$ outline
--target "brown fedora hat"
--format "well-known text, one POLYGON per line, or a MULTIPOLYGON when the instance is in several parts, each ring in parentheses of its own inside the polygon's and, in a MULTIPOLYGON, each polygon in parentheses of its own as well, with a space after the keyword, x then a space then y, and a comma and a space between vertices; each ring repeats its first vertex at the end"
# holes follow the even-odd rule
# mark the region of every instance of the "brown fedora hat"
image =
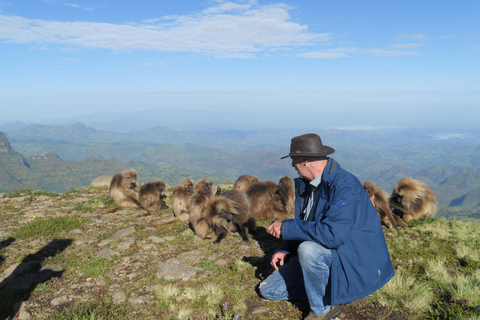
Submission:
POLYGON ((291 141, 290 153, 286 156, 280 158, 283 159, 288 157, 301 156, 326 156, 335 152, 335 150, 328 146, 324 146, 319 135, 313 133, 309 133, 292 138, 291 141))

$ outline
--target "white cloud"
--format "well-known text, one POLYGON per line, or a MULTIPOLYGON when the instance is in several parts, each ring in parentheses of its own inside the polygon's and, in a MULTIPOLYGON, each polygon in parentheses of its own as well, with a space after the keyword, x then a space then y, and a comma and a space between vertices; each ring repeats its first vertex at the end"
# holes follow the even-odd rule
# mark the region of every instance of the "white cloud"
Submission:
POLYGON ((290 21, 289 7, 283 4, 260 6, 253 1, 245 4, 238 4, 231 2, 222 2, 199 13, 177 16, 166 16, 137 23, 120 24, 89 22, 76 22, 37 20, 16 16, 0 15, 0 41, 5 42, 35 44, 45 47, 59 47, 63 49, 70 47, 82 47, 91 49, 132 50, 142 50, 188 52, 197 52, 220 56, 237 55, 244 57, 261 51, 281 48, 311 45, 329 39, 329 35, 309 33, 307 26, 290 21))
POLYGON ((335 51, 329 52, 328 51, 324 52, 315 51, 313 52, 309 52, 301 54, 298 54, 299 57, 315 59, 330 59, 343 58, 348 57, 345 53, 339 52, 333 52, 335 51))
POLYGON ((398 44, 390 46, 392 47, 395 48, 414 48, 419 47, 424 45, 425 44, 417 43, 406 43, 402 44, 398 44))
POLYGON ((390 56, 405 56, 418 55, 422 54, 420 52, 406 51, 391 50, 383 49, 368 49, 370 50, 365 50, 365 53, 370 54, 377 56, 385 56, 383 57, 390 56))
POLYGON ((81 9, 89 11, 93 11, 93 8, 89 7, 83 7, 77 4, 73 3, 65 3, 64 6, 70 7, 72 8, 81 9))

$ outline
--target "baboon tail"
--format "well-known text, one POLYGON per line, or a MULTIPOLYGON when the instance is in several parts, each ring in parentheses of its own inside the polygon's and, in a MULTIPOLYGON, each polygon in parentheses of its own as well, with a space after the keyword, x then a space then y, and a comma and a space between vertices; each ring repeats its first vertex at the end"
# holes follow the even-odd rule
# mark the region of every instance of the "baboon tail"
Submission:
POLYGON ((119 206, 116 207, 112 209, 103 211, 102 210, 101 214, 105 214, 117 212, 116 211, 121 207, 119 206))
POLYGON ((177 221, 181 221, 180 220, 179 218, 174 218, 174 219, 164 222, 158 223, 160 222, 156 222, 152 220, 150 221, 150 225, 155 226, 161 226, 171 224, 177 221))

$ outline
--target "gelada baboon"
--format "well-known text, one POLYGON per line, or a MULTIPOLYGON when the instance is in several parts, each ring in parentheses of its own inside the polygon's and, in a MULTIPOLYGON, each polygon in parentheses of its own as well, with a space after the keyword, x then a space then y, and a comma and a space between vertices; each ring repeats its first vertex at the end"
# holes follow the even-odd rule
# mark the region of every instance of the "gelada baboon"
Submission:
MULTIPOLYGON (((274 216, 277 215, 283 216, 283 212, 287 215, 286 218, 293 218, 295 211, 295 192, 294 188, 293 181, 290 177, 284 175, 279 181, 278 187, 273 200, 273 206, 274 216)), ((279 217, 275 219, 280 219, 279 217)))
POLYGON ((109 191, 111 199, 117 204, 116 208, 108 210, 101 212, 103 214, 112 213, 117 211, 120 207, 129 208, 140 208, 139 197, 139 193, 137 189, 137 172, 131 168, 120 173, 114 175, 111 182, 109 191))
POLYGON ((234 185, 233 190, 236 190, 246 192, 251 184, 258 182, 259 182, 259 180, 256 176, 250 175, 242 175, 235 181, 234 185))
POLYGON ((252 216, 256 219, 271 219, 282 220, 290 218, 294 212, 294 194, 292 196, 293 187, 293 183, 290 178, 283 177, 281 188, 271 180, 253 183, 246 192, 251 205, 252 216))
POLYGON ((140 215, 141 216, 151 215, 151 212, 158 211, 169 208, 165 201, 161 199, 162 195, 166 188, 165 182, 161 181, 154 182, 148 182, 144 184, 140 187, 139 194, 139 201, 141 206, 146 212, 140 215))
POLYGON ((174 215, 182 221, 189 221, 189 202, 191 197, 194 192, 194 182, 188 178, 183 178, 183 185, 176 186, 173 191, 172 196, 172 203, 174 215))
POLYGON ((423 217, 429 217, 435 215, 437 208, 437 200, 434 194, 426 184, 418 180, 407 177, 398 181, 395 186, 389 199, 389 203, 392 208, 392 212, 402 217, 405 222, 422 218, 423 217))
POLYGON ((212 181, 208 179, 203 179, 196 183, 194 188, 194 192, 190 199, 189 208, 189 220, 192 227, 196 235, 203 239, 205 239, 209 233, 213 231, 211 223, 208 219, 208 214, 210 210, 209 203, 212 192, 212 181))
POLYGON ((404 227, 408 225, 397 216, 393 214, 390 208, 389 203, 389 198, 388 194, 384 190, 380 188, 373 182, 368 181, 363 183, 363 187, 367 193, 373 204, 379 216, 381 223, 387 227, 395 227, 399 226, 404 227))
POLYGON ((237 231, 241 236, 243 241, 248 242, 249 240, 248 233, 256 233, 256 221, 251 215, 250 208, 250 204, 245 192, 235 190, 231 190, 227 192, 212 198, 209 204, 210 208, 206 215, 206 220, 211 222, 211 226, 217 237, 214 243, 218 243, 227 236, 228 231, 237 231))

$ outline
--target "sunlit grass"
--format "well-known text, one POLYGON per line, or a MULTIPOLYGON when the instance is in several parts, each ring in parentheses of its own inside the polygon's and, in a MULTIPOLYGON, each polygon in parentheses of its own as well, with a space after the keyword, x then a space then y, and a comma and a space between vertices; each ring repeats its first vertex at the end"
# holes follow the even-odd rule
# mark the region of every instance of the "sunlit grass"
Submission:
POLYGON ((63 232, 68 231, 82 227, 88 220, 84 218, 76 216, 68 216, 64 217, 51 217, 40 219, 30 218, 31 222, 27 224, 20 227, 12 236, 13 238, 26 239, 36 238, 41 237, 45 237, 54 238, 63 232))

